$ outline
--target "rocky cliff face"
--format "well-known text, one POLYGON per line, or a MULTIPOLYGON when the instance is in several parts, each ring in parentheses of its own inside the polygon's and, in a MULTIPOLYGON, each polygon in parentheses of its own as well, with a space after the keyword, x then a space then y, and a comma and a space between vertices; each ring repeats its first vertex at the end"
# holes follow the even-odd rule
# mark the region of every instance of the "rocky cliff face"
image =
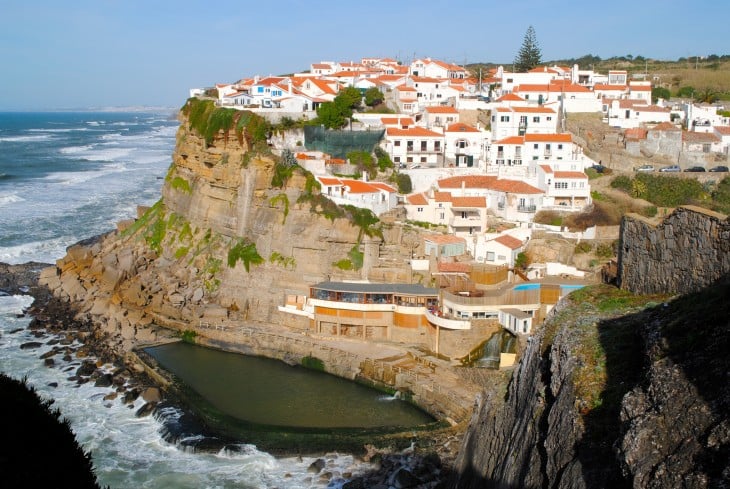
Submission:
POLYGON ((398 226, 383 226, 383 239, 366 237, 349 219, 324 217, 322 209, 307 202, 298 203, 300 196, 308 191, 306 175, 295 172, 282 186, 271 188, 277 159, 269 150, 252 151, 248 137, 238 137, 232 132, 218 131, 208 143, 183 117, 171 166, 164 185, 162 199, 135 222, 121 225, 120 230, 70 248, 66 257, 58 261, 56 269, 45 270, 40 279, 58 296, 76 302, 83 316, 99 324, 127 350, 138 340, 153 340, 157 333, 152 324, 181 329, 200 324, 240 323, 248 321, 303 327, 307 320, 280 313, 276 306, 283 305, 287 294, 306 294, 310 285, 322 280, 357 279, 378 276, 390 279, 404 279, 406 259, 410 250, 399 245, 403 233, 398 226), (349 270, 334 266, 335 262, 348 258, 353 248, 363 254, 363 265, 361 269, 349 270), (383 260, 382 249, 388 250, 391 260, 383 260))
POLYGON ((453 488, 506 488, 727 487, 730 482, 730 393, 728 347, 730 332, 730 280, 698 293, 666 302, 667 297, 636 296, 605 286, 573 292, 530 342, 506 393, 486 391, 480 401, 464 440, 456 467, 453 488))

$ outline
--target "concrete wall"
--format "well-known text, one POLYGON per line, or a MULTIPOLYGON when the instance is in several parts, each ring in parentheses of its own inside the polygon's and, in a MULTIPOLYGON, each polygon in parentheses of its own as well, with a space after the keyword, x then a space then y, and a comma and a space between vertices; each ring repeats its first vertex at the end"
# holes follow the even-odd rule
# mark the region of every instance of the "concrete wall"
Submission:
POLYGON ((728 216, 692 206, 684 206, 677 209, 657 225, 639 215, 631 214, 624 217, 621 227, 621 241, 618 259, 618 277, 620 287, 636 293, 686 293, 696 291, 714 282, 724 275, 730 273, 730 223, 728 216))

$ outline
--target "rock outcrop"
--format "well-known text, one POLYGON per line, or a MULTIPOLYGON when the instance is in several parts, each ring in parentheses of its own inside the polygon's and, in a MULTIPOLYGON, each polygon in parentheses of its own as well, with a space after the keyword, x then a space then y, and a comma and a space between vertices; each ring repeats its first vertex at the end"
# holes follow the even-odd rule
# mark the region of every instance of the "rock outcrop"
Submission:
POLYGON ((306 174, 295 171, 280 185, 272 185, 278 158, 266 146, 253 149, 250 136, 244 131, 239 137, 232 131, 218 131, 209 141, 190 126, 188 119, 182 114, 173 161, 163 186, 162 199, 150 209, 141 209, 137 221, 120 223, 118 230, 68 248, 67 255, 41 274, 41 283, 48 286, 54 295, 76 304, 80 316, 98 324, 125 351, 140 341, 155 341, 160 326, 182 330, 204 325, 255 323, 298 328, 306 328, 307 319, 278 312, 288 295, 307 295, 310 284, 325 280, 376 278, 405 281, 410 248, 399 245, 404 234, 400 226, 381 226, 382 237, 369 237, 349 219, 332 216, 323 205, 306 174), (362 254, 362 268, 348 269, 334 264, 350 257, 353 249, 362 254), (387 260, 380 258, 380 248, 388 249, 387 260))
POLYGON ((605 286, 578 291, 569 296, 529 344, 506 393, 485 391, 473 416, 455 467, 454 488, 508 488, 727 487, 730 480, 730 386, 727 375, 730 365, 726 352, 730 338, 730 306, 726 298, 730 296, 730 280, 703 291, 667 302, 661 297, 636 296, 605 286))

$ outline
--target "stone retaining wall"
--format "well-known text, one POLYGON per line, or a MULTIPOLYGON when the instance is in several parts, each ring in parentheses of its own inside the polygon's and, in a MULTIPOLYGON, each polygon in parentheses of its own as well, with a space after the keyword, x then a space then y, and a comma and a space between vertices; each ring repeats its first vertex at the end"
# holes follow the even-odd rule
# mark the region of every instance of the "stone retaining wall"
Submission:
POLYGON ((657 225, 647 219, 635 214, 625 215, 621 227, 621 241, 618 257, 618 283, 621 288, 640 294, 662 293, 679 294, 696 291, 715 282, 724 275, 730 273, 730 223, 728 216, 693 206, 684 206, 678 208, 657 225))

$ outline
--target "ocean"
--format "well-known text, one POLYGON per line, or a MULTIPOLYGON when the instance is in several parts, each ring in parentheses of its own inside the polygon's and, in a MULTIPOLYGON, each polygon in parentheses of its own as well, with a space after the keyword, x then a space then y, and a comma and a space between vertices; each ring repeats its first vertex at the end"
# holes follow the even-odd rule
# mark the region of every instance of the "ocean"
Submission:
MULTIPOLYGON (((0 113, 0 262, 15 264, 36 261, 51 263, 64 255, 67 247, 79 241, 111 230, 119 220, 135 217, 137 205, 150 205, 160 198, 163 179, 171 162, 178 124, 175 109, 119 112, 0 113)), ((33 302, 29 296, 0 296, 0 371, 14 378, 26 377, 42 396, 51 399, 69 421, 82 447, 91 452, 99 484, 113 488, 303 488, 340 487, 345 480, 337 475, 367 470, 368 466, 347 454, 323 454, 329 472, 335 474, 331 480, 321 479, 307 470, 315 458, 276 458, 242 441, 239 450, 214 453, 199 453, 165 442, 160 421, 154 417, 137 418, 134 413, 143 404, 139 399, 132 410, 118 401, 103 400, 113 390, 67 380, 70 374, 62 364, 48 369, 39 357, 52 347, 22 350, 20 344, 36 340, 25 328, 31 319, 19 314, 33 302)))

